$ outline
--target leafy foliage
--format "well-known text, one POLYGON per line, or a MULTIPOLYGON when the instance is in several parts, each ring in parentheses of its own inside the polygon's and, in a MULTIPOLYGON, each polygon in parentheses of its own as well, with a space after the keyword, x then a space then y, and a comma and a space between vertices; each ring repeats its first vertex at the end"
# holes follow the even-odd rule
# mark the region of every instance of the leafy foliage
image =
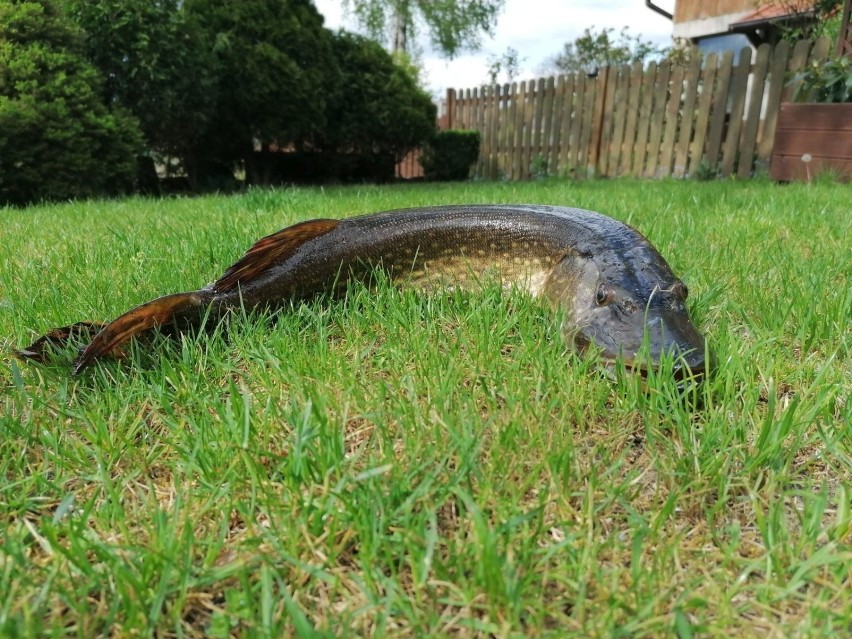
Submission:
POLYGON ((225 0, 188 0, 185 5, 190 16, 203 31, 205 40, 215 54, 217 103, 197 157, 198 161, 214 159, 221 165, 235 165, 243 160, 250 180, 252 171, 251 158, 256 142, 263 148, 273 144, 280 148, 291 146, 301 147, 320 133, 325 125, 326 89, 338 85, 339 78, 331 48, 330 32, 323 27, 323 18, 309 0, 246 0, 236 3, 225 0))
POLYGON ((262 152, 254 155, 258 181, 265 183, 317 183, 331 180, 341 182, 383 182, 393 179, 395 165, 409 151, 424 143, 434 134, 436 109, 429 95, 419 88, 411 67, 400 64, 376 42, 354 34, 339 32, 332 36, 332 49, 340 80, 326 89, 326 127, 301 151, 290 151, 286 153, 262 152))
POLYGON ((199 144, 199 139, 210 119, 216 102, 215 81, 215 60, 213 50, 196 24, 190 19, 178 0, 64 0, 63 4, 67 12, 85 32, 86 55, 104 76, 103 99, 108 104, 120 104, 131 111, 138 119, 150 150, 162 155, 184 157, 199 144))
POLYGON ((86 32, 87 55, 105 76, 103 100, 126 106, 139 118, 150 150, 162 156, 178 157, 193 186, 222 186, 225 181, 232 181, 234 169, 243 164, 250 175, 253 171, 251 157, 256 143, 265 146, 274 144, 281 148, 303 144, 323 128, 325 121, 325 87, 337 84, 337 73, 330 47, 330 32, 323 27, 323 19, 309 0, 246 0, 237 4, 219 0, 64 0, 65 9, 86 32))
POLYGON ((473 130, 449 130, 438 132, 424 150, 421 160, 425 175, 428 180, 442 181, 451 181, 464 180, 469 177, 471 167, 478 158, 480 145, 480 132, 473 130))
MULTIPOLYGON (((62 46, 72 46, 79 64, 85 64, 89 89, 74 89, 74 100, 100 104, 97 108, 82 107, 65 115, 71 120, 56 128, 67 134, 82 125, 76 120, 129 112, 140 122, 148 155, 184 170, 192 188, 233 186, 235 170, 244 168, 248 183, 266 182, 258 151, 267 157, 285 151, 316 155, 315 150, 383 156, 392 160, 430 136, 434 128, 434 108, 405 66, 396 64, 377 44, 347 35, 333 36, 310 0, 248 0, 238 3, 216 0, 56 0, 55 20, 71 18, 81 30, 54 29, 43 11, 27 14, 41 47, 55 41, 62 46)), ((6 114, 8 128, 52 131, 16 112, 6 114)), ((28 143, 21 141, 2 161, 11 163, 18 153, 16 168, 31 166, 28 143)), ((76 73, 63 74, 58 66, 54 71, 67 83, 84 77, 76 73)), ((85 171, 85 161, 68 162, 74 170, 85 171)), ((7 46, 5 56, 22 55, 7 46)), ((146 166, 153 175, 153 159, 148 157, 146 166)), ((52 170, 50 177, 61 176, 64 170, 52 170)), ((95 155, 109 159, 110 154, 102 150, 95 155)), ((124 165, 113 160, 116 171, 124 165)))
POLYGON ((333 36, 332 47, 341 75, 341 82, 329 98, 328 109, 328 122, 323 139, 325 150, 370 154, 391 155, 398 160, 411 150, 427 140, 434 132, 436 110, 429 95, 418 87, 414 78, 398 65, 382 47, 373 41, 357 35, 341 32, 333 36))
POLYGON ((501 56, 490 55, 488 58, 488 83, 492 85, 498 83, 498 78, 501 74, 505 74, 506 81, 510 83, 518 76, 520 69, 520 65, 527 59, 519 54, 518 50, 512 47, 508 47, 501 56))
POLYGON ((425 28, 432 46, 451 58, 463 50, 476 50, 481 46, 481 34, 491 34, 498 14, 502 10, 505 0, 442 0, 438 2, 431 0, 345 0, 344 4, 352 9, 357 19, 372 37, 383 42, 390 42, 393 51, 407 51, 409 39, 417 35, 421 28, 425 28))
POLYGON ((628 26, 617 32, 612 28, 604 28, 596 32, 594 27, 586 28, 582 35, 573 41, 565 44, 561 52, 546 62, 545 66, 560 73, 591 72, 601 67, 648 61, 666 55, 667 49, 656 46, 653 42, 642 40, 641 35, 630 35, 628 26))
POLYGON ((836 103, 847 103, 852 102, 852 59, 848 56, 840 56, 824 61, 815 61, 806 67, 804 71, 796 76, 794 80, 800 82, 796 92, 796 99, 803 102, 836 103))
POLYGON ((132 185, 141 138, 137 122, 120 109, 108 109, 100 99, 101 83, 99 74, 83 57, 80 35, 49 0, 34 0, 22 2, 0 1, 0 204, 22 205, 40 199, 63 199, 124 192, 132 185))

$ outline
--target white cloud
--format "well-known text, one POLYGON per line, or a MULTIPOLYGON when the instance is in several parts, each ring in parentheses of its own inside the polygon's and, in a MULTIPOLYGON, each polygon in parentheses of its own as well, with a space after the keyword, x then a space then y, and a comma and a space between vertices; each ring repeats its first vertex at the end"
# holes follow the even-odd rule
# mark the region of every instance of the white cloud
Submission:
MULTIPOLYGON (((464 88, 478 86, 487 79, 488 54, 499 56, 509 47, 516 49, 524 60, 521 71, 521 78, 537 77, 539 68, 546 59, 559 52, 564 44, 575 39, 588 27, 612 27, 618 29, 628 25, 631 33, 660 44, 670 43, 672 26, 670 21, 647 8, 642 0, 507 0, 505 7, 497 22, 494 38, 484 39, 482 50, 476 53, 464 53, 448 61, 425 48, 422 58, 427 82, 433 93, 441 96, 449 87, 464 88)), ((326 18, 326 26, 333 28, 341 27, 355 30, 354 21, 344 18, 341 0, 314 0, 317 7, 326 18)), ((674 0, 654 2, 670 12, 673 8, 674 0)))

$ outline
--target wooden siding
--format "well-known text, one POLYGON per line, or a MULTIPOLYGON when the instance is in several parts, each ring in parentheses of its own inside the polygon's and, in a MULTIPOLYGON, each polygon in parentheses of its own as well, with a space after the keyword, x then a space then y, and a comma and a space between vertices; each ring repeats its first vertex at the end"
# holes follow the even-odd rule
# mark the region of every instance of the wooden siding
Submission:
POLYGON ((717 17, 732 14, 736 14, 757 9, 758 5, 757 0, 677 0, 673 13, 673 22, 678 23, 717 17))

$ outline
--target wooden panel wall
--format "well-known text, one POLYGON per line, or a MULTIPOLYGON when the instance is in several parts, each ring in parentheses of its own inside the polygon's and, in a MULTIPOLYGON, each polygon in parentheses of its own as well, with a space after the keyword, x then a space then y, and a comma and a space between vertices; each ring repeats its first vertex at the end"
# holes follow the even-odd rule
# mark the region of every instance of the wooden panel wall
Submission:
POLYGON ((783 104, 779 115, 771 166, 771 175, 774 179, 784 181, 798 180, 809 181, 824 171, 836 173, 837 177, 846 181, 852 180, 852 104, 791 104, 783 104))

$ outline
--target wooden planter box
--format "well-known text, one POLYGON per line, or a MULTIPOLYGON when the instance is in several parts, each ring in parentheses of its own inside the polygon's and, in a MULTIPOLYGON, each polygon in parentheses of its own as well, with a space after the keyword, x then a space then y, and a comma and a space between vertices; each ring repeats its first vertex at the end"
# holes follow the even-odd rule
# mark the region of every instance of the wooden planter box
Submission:
POLYGON ((773 179, 781 181, 801 180, 810 181, 821 173, 831 172, 844 181, 852 181, 852 103, 835 104, 783 103, 780 108, 770 166, 770 174, 773 179))

